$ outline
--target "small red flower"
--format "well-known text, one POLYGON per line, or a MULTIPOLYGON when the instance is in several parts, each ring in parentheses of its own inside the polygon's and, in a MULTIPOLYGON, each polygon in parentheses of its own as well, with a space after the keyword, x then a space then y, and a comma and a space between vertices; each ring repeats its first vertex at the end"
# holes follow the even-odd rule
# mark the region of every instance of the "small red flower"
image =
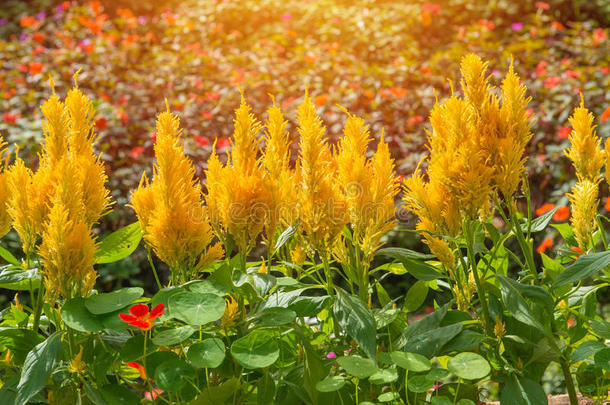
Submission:
POLYGON ((194 139, 196 143, 202 147, 205 147, 209 145, 210 143, 210 142, 209 138, 202 136, 194 136, 194 139))
POLYGON ((142 154, 146 149, 146 148, 142 146, 133 147, 129 154, 130 157, 132 158, 136 158, 142 154))
POLYGON ((550 77, 544 80, 544 86, 549 89, 551 89, 555 87, 560 84, 562 80, 561 77, 550 77))
POLYGON ((104 117, 100 117, 95 121, 95 125, 96 129, 103 131, 104 130, 108 127, 108 123, 106 118, 104 117))
POLYGON ((610 107, 607 107, 601 115, 600 119, 603 123, 604 122, 610 119, 610 107))
POLYGON ((149 312, 149 306, 142 304, 137 304, 132 306, 129 310, 130 314, 119 314, 120 319, 129 323, 129 325, 137 327, 143 330, 149 330, 154 325, 156 318, 162 316, 164 311, 164 304, 161 303, 157 305, 149 312))
POLYGON ((548 248, 552 247, 553 243, 553 239, 549 237, 548 237, 543 240, 543 241, 537 248, 537 253, 544 253, 548 248))
POLYGON ((216 144, 216 148, 218 148, 219 149, 228 147, 230 144, 229 138, 223 137, 221 138, 217 138, 216 144))
POLYGON ((126 362, 126 365, 137 370, 139 372, 140 376, 142 379, 146 379, 146 375, 144 367, 140 364, 136 362, 126 362))
POLYGON ((28 66, 29 73, 33 75, 36 74, 40 73, 43 69, 44 68, 44 64, 39 62, 30 62, 28 66))
POLYGON ((578 254, 576 255, 577 257, 581 255, 582 253, 583 255, 583 251, 578 247, 570 247, 570 251, 571 250, 578 254))
POLYGON ((547 203, 545 203, 539 208, 535 211, 535 213, 538 217, 539 216, 555 208, 555 204, 547 203))
POLYGON ((548 10, 550 9, 550 5, 548 3, 540 1, 539 1, 535 3, 535 6, 539 9, 548 10))
POLYGON ((568 219, 570 215, 570 209, 566 206, 562 206, 557 209, 557 210, 552 217, 554 221, 564 221, 568 219))
POLYGON ((558 139, 566 139, 568 138, 570 134, 572 129, 568 126, 563 126, 565 127, 561 127, 558 131, 558 139))
POLYGON ((155 400, 158 396, 159 395, 163 393, 163 390, 162 390, 158 388, 153 388, 152 391, 148 392, 145 392, 145 398, 151 401, 155 400))
POLYGON ((17 115, 15 114, 10 113, 6 112, 5 114, 4 112, 3 118, 6 123, 11 125, 16 123, 17 117, 17 115))

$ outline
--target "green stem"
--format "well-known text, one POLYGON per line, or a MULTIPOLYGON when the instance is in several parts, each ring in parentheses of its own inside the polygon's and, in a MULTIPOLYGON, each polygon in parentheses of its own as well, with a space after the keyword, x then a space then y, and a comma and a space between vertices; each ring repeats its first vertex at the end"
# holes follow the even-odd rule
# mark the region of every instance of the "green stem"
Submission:
POLYGON ((408 386, 408 375, 409 371, 407 369, 405 372, 405 396, 406 404, 409 405, 410 405, 409 395, 408 386))
POLYGON ((41 279, 41 282, 39 287, 37 299, 33 323, 33 331, 36 333, 39 327, 40 318, 42 313, 42 309, 44 304, 44 286, 41 279))
POLYGON ((571 405, 578 405, 578 400, 574 383, 570 370, 569 365, 563 356, 561 356, 559 361, 563 372, 567 390, 571 405))
POLYGON ((602 216, 598 215, 596 217, 596 221, 601 238, 604 248, 604 250, 608 250, 608 243, 607 239, 603 225, 601 221, 601 217, 602 216))
POLYGON ((518 242, 520 246, 524 256, 526 264, 533 278, 533 284, 537 284, 538 280, 538 274, 534 263, 533 250, 531 241, 531 237, 526 240, 520 225, 516 220, 516 216, 515 207, 509 203, 509 207, 510 219, 518 242))
POLYGON ((474 236, 472 232, 472 223, 464 221, 463 225, 464 235, 466 236, 468 260, 474 277, 480 304, 481 304, 482 314, 484 326, 486 331, 489 336, 494 337, 493 328, 487 302, 487 295, 484 289, 483 285, 480 281, 475 259, 474 244, 474 236))
POLYGON ((149 247, 147 247, 147 255, 148 261, 152 269, 154 276, 156 282, 159 290, 163 289, 162 288, 162 286, 152 259, 151 251, 149 247))

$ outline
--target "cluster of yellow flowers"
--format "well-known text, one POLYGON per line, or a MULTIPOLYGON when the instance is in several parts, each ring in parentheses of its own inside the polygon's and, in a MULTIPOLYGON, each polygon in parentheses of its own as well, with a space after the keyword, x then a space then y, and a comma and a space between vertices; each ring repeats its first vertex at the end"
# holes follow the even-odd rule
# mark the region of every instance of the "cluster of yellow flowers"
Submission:
POLYGON ((592 236, 596 229, 596 217, 599 202, 598 198, 599 184, 602 178, 600 172, 605 162, 606 166, 606 179, 608 179, 608 165, 610 161, 610 143, 605 142, 605 153, 600 146, 601 142, 595 133, 594 118, 593 114, 584 107, 584 102, 581 97, 581 105, 575 109, 569 121, 573 129, 569 137, 572 146, 564 153, 572 161, 577 177, 577 181, 568 196, 572 209, 571 222, 574 228, 574 234, 580 249, 586 252, 589 248, 592 236))
MULTIPOLYGON (((92 290, 97 275, 93 267, 97 248, 92 228, 110 209, 109 191, 104 187, 107 179, 102 162, 92 149, 96 139, 93 121, 94 106, 78 87, 75 74, 75 86, 69 91, 64 103, 56 94, 52 80, 53 94, 41 107, 44 118, 43 125, 44 138, 42 151, 39 156, 39 168, 34 172, 25 166, 24 162, 20 159, 6 169, 6 162, 3 158, 3 171, 0 186, 0 191, 7 194, 5 199, 8 218, 3 212, 1 229, 6 233, 11 223, 21 239, 27 257, 37 253, 41 258, 45 286, 49 297, 71 297, 77 295, 88 295, 92 290)), ((5 146, 3 141, 0 155, 4 156, 5 146)))
POLYGON ((399 190, 395 182, 394 162, 382 137, 372 158, 365 157, 372 138, 362 119, 348 114, 344 137, 334 152, 328 143, 324 127, 307 93, 297 112, 298 134, 298 155, 292 156, 291 149, 293 141, 280 108, 275 103, 267 110, 268 120, 263 124, 255 117, 243 96, 234 121, 235 127, 225 164, 214 150, 205 173, 207 193, 203 196, 208 208, 202 206, 200 186, 195 180, 192 165, 183 154, 178 119, 168 111, 159 115, 155 151, 157 162, 151 184, 144 176, 139 188, 132 194, 132 204, 140 220, 145 239, 159 257, 175 270, 197 271, 222 255, 220 244, 212 245, 213 234, 226 246, 235 245, 243 255, 247 254, 262 236, 272 252, 279 232, 297 223, 300 231, 295 235, 297 259, 301 263, 305 256, 318 254, 327 259, 335 252, 339 258, 346 242, 338 237, 344 226, 350 225, 365 262, 369 262, 383 235, 394 226, 394 200, 399 190), (194 218, 192 212, 201 213, 194 218))
POLYGON ((404 201, 407 208, 419 218, 418 230, 423 231, 425 239, 431 250, 451 272, 455 267, 455 258, 447 241, 439 236, 455 236, 461 231, 463 218, 469 220, 488 217, 492 212, 494 200, 499 197, 510 203, 519 187, 525 170, 525 148, 532 136, 530 129, 532 123, 527 111, 527 106, 530 100, 525 94, 526 88, 515 73, 511 64, 498 94, 492 91, 487 72, 487 64, 473 53, 463 58, 461 65, 463 97, 453 95, 434 106, 430 118, 432 130, 429 134, 429 150, 427 174, 427 182, 418 168, 412 177, 406 180, 404 201))

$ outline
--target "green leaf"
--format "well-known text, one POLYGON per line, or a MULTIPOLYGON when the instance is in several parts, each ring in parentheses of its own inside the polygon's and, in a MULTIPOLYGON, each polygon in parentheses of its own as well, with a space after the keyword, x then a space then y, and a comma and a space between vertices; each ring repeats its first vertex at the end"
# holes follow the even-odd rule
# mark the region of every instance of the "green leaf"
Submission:
POLYGON ((154 377, 157 367, 163 363, 167 361, 174 360, 178 360, 179 356, 172 351, 156 351, 149 354, 146 358, 145 366, 146 368, 146 375, 154 377))
POLYGON ((221 365, 225 357, 225 346, 222 340, 215 338, 209 338, 191 345, 187 352, 187 358, 195 367, 202 368, 215 368, 221 365))
POLYGON ((430 259, 434 259, 436 256, 429 254, 424 254, 419 252, 404 248, 396 247, 388 247, 380 249, 376 252, 376 255, 380 255, 392 258, 399 261, 403 261, 408 259, 425 260, 430 259))
POLYGON ((610 371, 610 348, 604 348, 596 353, 594 356, 594 361, 596 366, 598 366, 602 368, 606 371, 610 371))
POLYGON ((0 330, 0 345, 5 348, 10 350, 15 353, 22 355, 21 359, 23 360, 30 351, 37 345, 44 341, 44 338, 35 332, 29 329, 12 329, 4 329, 0 330))
POLYGON ((58 356, 61 350, 62 345, 61 338, 63 331, 58 331, 49 336, 46 340, 34 347, 28 354, 23 365, 21 376, 17 388, 17 395, 15 401, 16 404, 25 404, 46 385, 46 383, 55 367, 58 356))
POLYGON ((101 387, 100 391, 103 397, 109 405, 140 405, 140 400, 138 396, 123 385, 109 384, 101 387))
POLYGON ((300 296, 293 299, 287 308, 295 312, 297 316, 302 317, 312 317, 317 315, 325 308, 326 308, 332 297, 326 296, 313 297, 309 296, 300 296))
POLYGON ((189 291, 196 293, 207 293, 214 294, 220 296, 224 298, 226 294, 231 292, 231 289, 227 286, 216 280, 210 279, 199 281, 195 281, 194 283, 190 283, 186 285, 189 291))
POLYGON ((100 244, 95 256, 96 262, 98 264, 116 262, 130 255, 137 247, 142 237, 142 233, 139 222, 135 222, 112 233, 103 239, 100 244))
POLYGON ((407 292, 405 299, 404 310, 408 312, 416 311, 424 302, 428 294, 429 289, 428 285, 425 281, 419 280, 411 286, 407 292))
POLYGON ((188 292, 181 292, 171 296, 168 301, 168 305, 171 316, 192 325, 202 325, 213 322, 221 318, 225 310, 225 300, 217 295, 213 294, 203 294, 188 292))
POLYGON ((491 367, 487 360, 478 354, 470 352, 463 352, 450 359, 447 364, 448 370, 457 376, 464 379, 471 380, 480 379, 488 375, 491 371, 491 367))
POLYGON ((582 361, 593 356, 601 350, 606 348, 605 344, 599 341, 595 340, 590 340, 584 342, 577 347, 572 353, 570 357, 571 361, 575 363, 582 361))
POLYGON ((391 391, 380 394, 377 398, 379 402, 389 402, 399 400, 400 396, 397 392, 391 391))
POLYGON ((496 275, 500 283, 501 287, 502 298, 505 306, 515 319, 528 325, 546 334, 546 331, 543 325, 536 315, 538 312, 533 307, 528 304, 516 286, 517 282, 500 275, 496 275))
POLYGON ((276 386, 273 378, 267 371, 263 376, 257 383, 257 405, 267 405, 273 403, 276 391, 276 386))
POLYGON ((410 259, 406 259, 401 262, 405 268, 411 275, 419 280, 428 281, 434 280, 446 277, 438 271, 437 268, 423 261, 419 260, 410 259))
POLYGON ((359 356, 345 356, 337 358, 337 362, 347 373, 360 379, 365 379, 376 373, 378 369, 376 365, 372 360, 367 358, 363 358, 359 356))
POLYGON ((298 228, 299 222, 296 223, 292 225, 291 225, 285 230, 282 233, 278 238, 274 246, 273 245, 274 250, 274 254, 289 241, 296 232, 298 228))
POLYGON ((591 320, 590 323, 592 329, 595 334, 604 339, 610 339, 610 322, 605 321, 601 320, 591 320))
POLYGON ((527 300, 534 302, 539 305, 545 309, 550 313, 552 312, 555 305, 554 299, 547 290, 539 286, 520 283, 507 277, 501 275, 497 275, 498 278, 502 278, 504 282, 509 283, 527 300))
POLYGON ((433 396, 431 399, 431 405, 453 405, 453 403, 450 399, 445 396, 433 396))
POLYGON ((95 405, 109 405, 102 395, 102 393, 86 381, 83 381, 83 390, 88 399, 95 405))
POLYGON ((182 342, 190 337, 196 330, 192 327, 188 325, 180 327, 156 332, 152 340, 153 343, 159 346, 171 346, 182 342))
MULTIPOLYGON (((530 232, 534 233, 543 231, 547 227, 556 211, 560 208, 556 207, 549 211, 534 219, 531 223, 530 232)), ((523 232, 528 232, 528 223, 522 223, 521 228, 523 232)))
POLYGON ((195 377, 195 371, 190 365, 183 360, 179 359, 171 359, 162 363, 156 367, 154 376, 155 382, 162 390, 169 392, 176 392, 183 388, 187 383, 186 378, 191 379, 195 377))
POLYGON ((608 266, 610 265, 610 251, 605 251, 586 255, 582 255, 572 264, 566 267, 564 271, 559 275, 552 286, 553 290, 568 284, 577 282, 588 278, 598 273, 608 266))
POLYGON ((215 405, 226 404, 234 394, 240 387, 240 381, 236 378, 232 378, 217 386, 210 386, 203 389, 197 398, 190 403, 190 405, 215 405))
POLYGON ((25 291, 25 290, 36 289, 39 287, 41 280, 41 276, 37 269, 31 269, 25 270, 9 266, 4 266, 0 272, 0 288, 12 290, 25 291))
POLYGON ((334 392, 340 390, 346 383, 344 378, 340 376, 332 376, 334 377, 329 377, 316 383, 316 389, 321 392, 327 393, 328 392, 334 392))
POLYGON ((347 335, 356 341, 368 357, 376 361, 376 329, 374 319, 368 307, 361 302, 358 298, 349 295, 340 288, 336 288, 337 295, 334 307, 334 311, 340 325, 347 335))
POLYGON ((279 357, 279 349, 278 344, 273 334, 264 330, 254 330, 247 335, 234 341, 231 347, 231 353, 237 362, 247 369, 254 369, 267 367, 276 362, 279 357))
POLYGON ((87 298, 85 301, 85 306, 91 313, 96 315, 108 313, 122 309, 131 304, 143 295, 143 289, 139 287, 131 287, 129 288, 124 288, 108 293, 97 294, 87 298))
POLYGON ((279 326, 291 323, 295 321, 296 317, 296 313, 290 309, 279 307, 275 307, 271 308, 267 308, 259 314, 257 316, 263 324, 271 326, 279 326))
POLYGON ((428 358, 419 354, 415 353, 395 351, 390 354, 393 363, 402 368, 409 371, 416 372, 420 372, 427 371, 431 369, 431 364, 428 358))
POLYGON ((11 252, 4 248, 4 247, 0 246, 0 257, 1 257, 8 263, 15 266, 21 267, 23 265, 22 264, 11 252))
POLYGON ((501 405, 548 405, 548 400, 542 387, 536 382, 529 379, 512 375, 512 377, 501 391, 501 397, 500 399, 501 405))
POLYGON ((405 345, 403 349, 408 352, 418 353, 426 357, 431 358, 439 353, 445 344, 449 342, 461 332, 463 328, 462 323, 456 323, 450 325, 427 331, 412 337, 405 345))
POLYGON ((396 368, 390 368, 388 369, 381 369, 369 377, 369 381, 374 384, 379 385, 383 385, 392 383, 398 379, 398 373, 396 368))
POLYGON ((85 299, 80 297, 75 297, 66 302, 63 306, 60 311, 62 319, 66 325, 75 330, 82 332, 96 332, 104 328, 102 321, 90 312, 87 309, 85 305, 85 299))
MULTIPOLYGON (((139 334, 129 338, 124 344, 121 348, 120 353, 121 359, 125 362, 137 361, 143 356, 144 352, 144 335, 139 334)), ((159 347, 149 340, 146 347, 146 353, 147 355, 155 351, 159 347)))
POLYGON ((408 388, 410 392, 419 393, 426 392, 432 388, 433 388, 434 382, 436 381, 424 375, 418 375, 411 377, 409 377, 408 382, 408 388))

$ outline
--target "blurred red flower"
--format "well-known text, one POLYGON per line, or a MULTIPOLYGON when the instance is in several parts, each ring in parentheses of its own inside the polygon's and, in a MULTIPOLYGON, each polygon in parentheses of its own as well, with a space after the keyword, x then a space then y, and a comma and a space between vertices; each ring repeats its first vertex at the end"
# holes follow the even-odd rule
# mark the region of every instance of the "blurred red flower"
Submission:
POLYGON ((22 16, 20 20, 20 26, 24 28, 30 27, 35 25, 37 22, 36 18, 32 16, 22 16))
POLYGON ((223 137, 221 138, 217 138, 216 143, 216 148, 218 148, 219 149, 228 147, 230 144, 230 142, 228 138, 227 137, 223 137))
POLYGON ((537 248, 537 253, 543 253, 549 248, 553 246, 553 239, 549 237, 548 237, 543 240, 543 241, 537 248))
MULTIPOLYGON (((147 380, 145 369, 142 365, 136 362, 126 362, 125 364, 130 367, 136 369, 139 373, 140 377, 145 380, 147 380)), ((151 379, 150 382, 155 381, 151 379)))
POLYGON ((610 119, 610 107, 607 107, 601 115, 600 118, 601 121, 604 122, 610 119))
POLYGON ((545 203, 535 211, 535 213, 538 217, 539 216, 555 208, 555 204, 549 203, 545 203))
POLYGON ((146 148, 142 146, 139 146, 132 148, 129 154, 130 157, 135 158, 136 158, 142 154, 146 149, 146 148))
POLYGON ((35 32, 32 37, 34 41, 40 44, 42 44, 46 38, 46 35, 43 33, 35 32))
POLYGON ((554 77, 550 77, 544 80, 544 83, 545 87, 551 89, 555 87, 561 83, 561 77, 556 76, 554 77))
POLYGON ((552 217, 554 221, 564 221, 568 219, 570 215, 570 209, 566 206, 562 206, 557 209, 557 210, 553 215, 553 217, 552 217))
POLYGON ((314 102, 315 106, 320 107, 324 105, 328 102, 328 97, 325 95, 319 95, 314 98, 314 102))
POLYGON ((407 91, 405 88, 401 87, 393 87, 389 89, 391 90, 390 91, 394 97, 398 98, 402 98, 406 96, 407 92, 407 91))
POLYGON ((568 138, 571 132, 571 127, 565 126, 558 129, 558 139, 564 139, 568 138))
POLYGON ((96 129, 104 131, 107 127, 107 119, 104 117, 100 117, 95 121, 95 125, 96 129))
POLYGON ((15 114, 9 113, 7 112, 3 114, 3 118, 6 123, 11 125, 16 123, 17 117, 17 115, 15 114))
POLYGON ((203 147, 209 146, 210 142, 209 138, 202 136, 194 136, 194 139, 196 143, 203 147))
POLYGON ((30 62, 28 66, 29 73, 33 75, 36 74, 40 73, 43 69, 44 68, 44 64, 39 62, 30 62))
POLYGON ((539 9, 545 10, 549 10, 550 9, 550 5, 548 3, 540 1, 539 1, 535 3, 535 6, 539 9))

